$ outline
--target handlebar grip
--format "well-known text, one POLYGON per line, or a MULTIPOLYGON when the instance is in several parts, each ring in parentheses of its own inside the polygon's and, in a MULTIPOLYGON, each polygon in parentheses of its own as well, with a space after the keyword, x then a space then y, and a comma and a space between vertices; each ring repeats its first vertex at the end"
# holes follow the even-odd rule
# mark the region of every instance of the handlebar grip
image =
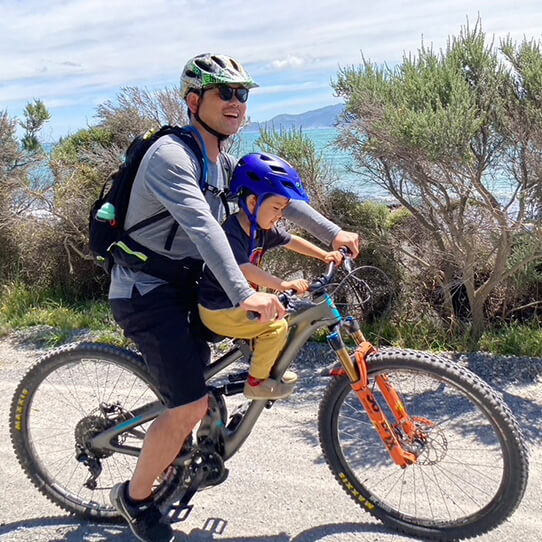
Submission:
POLYGON ((260 316, 261 315, 257 312, 253 311, 247 311, 247 318, 252 321, 254 321, 259 320, 260 316))

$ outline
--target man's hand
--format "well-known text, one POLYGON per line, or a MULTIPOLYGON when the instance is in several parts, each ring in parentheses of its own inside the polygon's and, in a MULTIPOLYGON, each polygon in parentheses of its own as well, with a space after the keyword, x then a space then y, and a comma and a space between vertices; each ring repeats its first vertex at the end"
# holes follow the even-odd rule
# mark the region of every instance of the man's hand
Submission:
POLYGON ((259 322, 262 323, 267 323, 282 318, 287 314, 285 309, 276 295, 262 292, 256 292, 248 298, 240 305, 244 310, 256 312, 260 315, 259 322))
POLYGON ((352 258, 356 258, 359 254, 359 236, 357 233, 349 232, 341 230, 334 239, 332 243, 332 247, 337 250, 342 246, 346 246, 352 253, 352 258))

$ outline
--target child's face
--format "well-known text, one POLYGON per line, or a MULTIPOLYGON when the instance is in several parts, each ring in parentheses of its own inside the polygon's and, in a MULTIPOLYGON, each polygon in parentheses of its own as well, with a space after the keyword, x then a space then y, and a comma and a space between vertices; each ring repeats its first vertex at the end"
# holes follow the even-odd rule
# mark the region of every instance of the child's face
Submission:
POLYGON ((287 207, 289 203, 288 199, 282 196, 270 196, 265 199, 260 207, 258 214, 258 226, 263 229, 266 230, 273 228, 282 217, 284 211, 287 207))

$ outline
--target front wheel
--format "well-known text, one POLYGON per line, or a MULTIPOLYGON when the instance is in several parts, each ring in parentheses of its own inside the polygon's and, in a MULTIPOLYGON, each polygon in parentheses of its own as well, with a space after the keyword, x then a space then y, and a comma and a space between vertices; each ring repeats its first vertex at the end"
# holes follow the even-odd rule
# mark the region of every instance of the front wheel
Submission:
MULTIPOLYGON (((367 362, 371 390, 392 426, 395 422, 374 380, 377 375, 386 374, 399 395, 408 413, 426 437, 415 443, 417 462, 402 469, 394 463, 373 426, 346 376, 335 379, 331 384, 320 406, 319 417, 320 442, 328 465, 343 488, 362 508, 394 529, 425 538, 452 539, 473 537, 494 528, 511 515, 519 504, 525 490, 528 474, 527 452, 518 425, 507 406, 492 388, 471 372, 448 360, 412 351, 389 350, 368 357, 367 362)), ((405 440, 399 429, 395 427, 397 438, 405 440)))

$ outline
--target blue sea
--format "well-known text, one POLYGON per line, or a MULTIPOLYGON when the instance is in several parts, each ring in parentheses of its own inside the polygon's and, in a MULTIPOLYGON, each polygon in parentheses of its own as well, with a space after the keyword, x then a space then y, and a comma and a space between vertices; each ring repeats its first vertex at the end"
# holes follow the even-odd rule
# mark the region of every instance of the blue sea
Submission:
MULTIPOLYGON (((334 170, 336 182, 333 187, 345 189, 353 192, 363 199, 370 199, 390 203, 395 201, 385 190, 365 179, 358 173, 351 170, 356 167, 352 156, 347 152, 337 148, 335 141, 339 135, 339 131, 333 128, 303 130, 303 133, 313 141, 316 150, 334 170)), ((240 148, 238 152, 238 156, 260 150, 255 144, 259 136, 259 132, 240 132, 240 148)), ((506 201, 513 191, 513 187, 503 180, 495 179, 486 183, 501 201, 506 201)), ((47 184, 52 181, 51 173, 46 166, 34 172, 35 183, 39 185, 47 184)), ((53 145, 46 145, 46 150, 50 152, 53 145)))
MULTIPOLYGON (((303 130, 303 132, 314 144, 316 151, 321 154, 325 161, 333 168, 336 173, 337 182, 332 186, 354 192, 363 198, 381 200, 391 201, 389 194, 379 187, 374 184, 365 182, 360 175, 352 172, 350 168, 355 167, 352 157, 349 153, 337 148, 335 142, 340 132, 334 128, 317 129, 303 130)), ((242 132, 240 135, 241 143, 240 156, 247 153, 261 150, 256 146, 256 142, 259 137, 259 132, 242 132)))

